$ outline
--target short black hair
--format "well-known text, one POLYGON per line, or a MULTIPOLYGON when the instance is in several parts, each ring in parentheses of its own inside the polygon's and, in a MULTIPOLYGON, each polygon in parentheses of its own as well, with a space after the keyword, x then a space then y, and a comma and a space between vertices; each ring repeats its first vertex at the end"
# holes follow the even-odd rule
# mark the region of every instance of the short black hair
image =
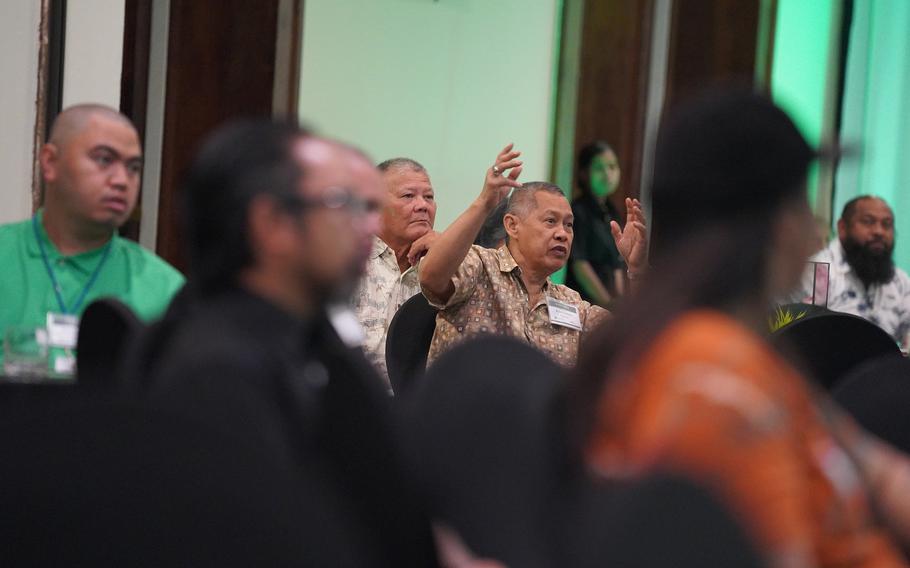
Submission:
POLYGON ((841 214, 840 220, 844 221, 847 225, 851 222, 856 210, 857 205, 860 201, 868 199, 875 199, 884 202, 884 200, 877 196, 867 194, 858 196, 850 200, 845 204, 841 214))
POLYGON ((290 201, 294 197, 304 172, 291 153, 292 144, 308 135, 307 131, 294 122, 263 119, 239 119, 224 125, 208 137, 187 173, 183 186, 185 228, 189 241, 191 273, 201 291, 233 284, 239 272, 253 262, 253 253, 249 241, 247 222, 248 209, 254 197, 263 193, 290 201))

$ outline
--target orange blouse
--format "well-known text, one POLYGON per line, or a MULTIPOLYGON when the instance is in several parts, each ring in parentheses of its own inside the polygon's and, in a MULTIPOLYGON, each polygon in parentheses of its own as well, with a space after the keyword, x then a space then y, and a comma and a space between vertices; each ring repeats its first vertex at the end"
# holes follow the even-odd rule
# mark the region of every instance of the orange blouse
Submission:
POLYGON ((656 468, 684 473, 715 491, 731 508, 774 564, 834 566, 903 566, 907 565, 883 530, 874 524, 861 474, 831 433, 804 379, 778 356, 761 338, 725 314, 709 311, 694 311, 682 316, 661 333, 630 376, 612 378, 600 402, 596 427, 588 449, 588 464, 605 475, 623 475, 656 468))

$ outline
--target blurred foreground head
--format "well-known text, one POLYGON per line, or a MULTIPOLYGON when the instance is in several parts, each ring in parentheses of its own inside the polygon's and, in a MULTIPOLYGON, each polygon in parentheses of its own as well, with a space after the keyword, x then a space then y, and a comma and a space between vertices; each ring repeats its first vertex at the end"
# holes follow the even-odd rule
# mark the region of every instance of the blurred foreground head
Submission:
POLYGON ((731 295, 740 296, 747 291, 777 294, 796 283, 806 258, 812 253, 813 221, 807 198, 805 181, 809 166, 818 155, 807 143, 790 118, 765 96, 745 90, 721 90, 710 92, 679 107, 664 124, 659 135, 652 186, 653 235, 651 257, 658 268, 672 258, 692 254, 694 243, 709 244, 704 250, 724 261, 723 273, 705 274, 718 278, 731 295))
POLYGON ((362 273, 370 251, 372 235, 379 230, 379 213, 384 197, 380 177, 367 157, 351 147, 310 135, 295 124, 261 119, 235 121, 217 130, 205 143, 189 171, 184 187, 193 274, 203 291, 238 283, 267 292, 273 301, 295 312, 337 296, 349 293, 362 273))

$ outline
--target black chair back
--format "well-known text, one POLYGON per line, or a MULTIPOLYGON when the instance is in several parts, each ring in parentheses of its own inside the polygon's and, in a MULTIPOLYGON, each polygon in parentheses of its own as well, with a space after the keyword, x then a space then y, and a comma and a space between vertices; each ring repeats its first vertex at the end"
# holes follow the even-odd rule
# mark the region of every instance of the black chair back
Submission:
POLYGON ((577 568, 599 568, 605 566, 617 566, 641 568, 661 568, 671 566, 675 568, 718 567, 757 568, 765 565, 755 545, 728 509, 705 489, 683 478, 657 474, 619 482, 604 482, 578 494, 566 524, 573 529, 566 532, 565 553, 559 565, 577 568))
POLYGON ((132 338, 143 326, 131 308, 117 299, 109 297, 96 300, 88 306, 81 317, 77 342, 76 376, 80 389, 85 388, 93 390, 112 390, 117 380, 117 371, 126 347, 132 338))
POLYGON ((406 460, 433 516, 455 529, 468 547, 481 557, 498 559, 509 566, 548 566, 552 551, 547 526, 553 518, 551 507, 559 473, 563 468, 562 402, 563 370, 539 351, 513 338, 488 336, 465 342, 440 357, 401 402, 402 428, 406 460))
POLYGON ((393 390, 396 394, 401 394, 417 379, 425 372, 428 352, 435 329, 437 310, 431 306, 422 294, 417 294, 403 303, 391 321, 387 334, 385 354, 388 374, 393 390))
POLYGON ((30 406, 0 416, 0 480, 0 509, 0 565, 9 566, 375 566, 348 498, 323 470, 288 471, 256 448, 250 448, 183 416, 123 402, 87 398, 83 401, 30 406))
POLYGON ((797 355, 796 363, 810 374, 826 390, 831 391, 845 375, 862 363, 886 355, 900 355, 900 349, 891 336, 876 325, 858 316, 826 310, 817 309, 772 334, 772 342, 786 354, 797 355))
POLYGON ((868 431, 906 453, 910 453, 910 381, 910 360, 901 356, 889 355, 866 362, 844 377, 832 393, 833 398, 861 425, 868 431))

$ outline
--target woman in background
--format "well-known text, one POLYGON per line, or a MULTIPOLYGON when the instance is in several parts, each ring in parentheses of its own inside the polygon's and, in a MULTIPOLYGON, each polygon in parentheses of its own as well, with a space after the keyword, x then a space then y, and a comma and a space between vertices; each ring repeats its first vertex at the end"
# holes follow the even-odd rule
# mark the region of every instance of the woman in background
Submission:
POLYGON ((623 271, 625 267, 611 233, 611 222, 622 219, 609 197, 617 191, 621 177, 621 172, 616 154, 606 142, 596 141, 585 146, 579 151, 576 174, 579 197, 571 203, 574 216, 574 237, 566 284, 581 294, 585 300, 605 307, 615 298, 623 293, 623 271))

